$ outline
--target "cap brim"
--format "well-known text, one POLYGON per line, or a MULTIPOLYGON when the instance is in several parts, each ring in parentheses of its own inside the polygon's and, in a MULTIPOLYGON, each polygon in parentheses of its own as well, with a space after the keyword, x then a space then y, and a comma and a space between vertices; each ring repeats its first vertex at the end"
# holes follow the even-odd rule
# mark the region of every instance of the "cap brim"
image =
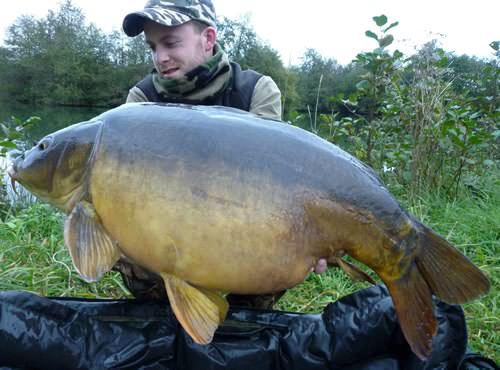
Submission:
POLYGON ((165 26, 174 26, 183 24, 191 20, 190 16, 168 9, 157 10, 153 8, 146 10, 128 14, 124 19, 122 26, 124 31, 127 36, 132 37, 139 35, 140 33, 144 31, 144 24, 147 19, 165 26))
POLYGON ((129 14, 124 18, 122 26, 124 31, 127 36, 132 37, 139 35, 144 29, 144 22, 149 18, 140 12, 136 12, 138 13, 133 13, 129 14))

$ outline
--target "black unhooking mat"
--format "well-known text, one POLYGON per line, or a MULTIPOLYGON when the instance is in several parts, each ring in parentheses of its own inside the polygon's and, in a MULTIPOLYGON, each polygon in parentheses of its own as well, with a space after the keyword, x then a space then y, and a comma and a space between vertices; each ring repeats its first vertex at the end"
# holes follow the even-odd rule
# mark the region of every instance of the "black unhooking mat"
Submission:
POLYGON ((425 364, 412 354, 400 330, 392 302, 384 286, 374 286, 343 298, 327 306, 322 314, 302 314, 231 307, 225 322, 217 331, 211 344, 204 346, 194 344, 177 322, 167 302, 127 300, 95 300, 46 298, 24 292, 0 292, 0 369, 173 369, 304 370, 343 369, 347 370, 404 369, 467 369, 462 362, 466 351, 466 326, 462 308, 436 301, 436 311, 439 327, 433 343, 434 352, 425 364))

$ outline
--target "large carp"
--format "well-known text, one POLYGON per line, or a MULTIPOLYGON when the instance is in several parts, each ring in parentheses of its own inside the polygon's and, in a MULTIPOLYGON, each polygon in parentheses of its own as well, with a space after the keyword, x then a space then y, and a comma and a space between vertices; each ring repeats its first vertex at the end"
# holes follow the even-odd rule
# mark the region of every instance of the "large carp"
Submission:
POLYGON ((372 170, 352 156, 319 137, 293 126, 223 107, 195 107, 144 103, 122 105, 89 121, 73 125, 45 137, 33 148, 15 161, 9 171, 10 176, 42 199, 62 209, 69 215, 65 224, 65 241, 77 270, 86 281, 95 281, 112 268, 119 258, 124 258, 162 276, 174 314, 196 343, 208 343, 227 312, 227 301, 218 293, 257 294, 277 292, 299 284, 318 260, 324 258, 351 271, 355 268, 339 258, 346 254, 370 267, 388 287, 404 334, 413 351, 424 360, 431 351, 431 341, 436 329, 431 294, 449 303, 463 303, 487 292, 490 283, 480 270, 444 239, 403 210, 372 170))

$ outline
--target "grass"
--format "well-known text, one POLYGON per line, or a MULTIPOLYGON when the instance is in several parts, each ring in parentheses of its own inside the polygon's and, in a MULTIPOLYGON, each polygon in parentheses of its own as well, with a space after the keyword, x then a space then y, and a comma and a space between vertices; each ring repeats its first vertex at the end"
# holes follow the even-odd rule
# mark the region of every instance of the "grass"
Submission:
POLYGON ((453 202, 441 204, 435 207, 425 207, 425 201, 435 205, 439 200, 432 197, 423 201, 417 207, 427 210, 421 217, 430 225, 452 242, 479 267, 489 276, 491 283, 491 290, 486 296, 463 306, 467 320, 469 339, 471 347, 498 361, 500 360, 500 310, 498 306, 500 295, 498 288, 500 283, 500 201, 499 186, 498 179, 495 187, 496 194, 490 193, 483 199, 471 197, 461 199, 453 202))
POLYGON ((125 297, 129 294, 117 273, 108 273, 99 283, 87 283, 80 279, 73 266, 68 252, 64 245, 63 236, 63 215, 46 204, 35 203, 35 204, 16 213, 7 216, 4 223, 0 223, 0 290, 23 290, 47 296, 76 296, 86 298, 94 298, 125 297))
MULTIPOLYGON (((400 199, 405 206, 421 220, 449 239, 491 278, 492 288, 488 295, 464 306, 468 327, 469 347, 498 362, 500 350, 500 311, 498 306, 500 275, 500 183, 493 175, 484 180, 481 188, 485 189, 480 198, 464 194, 459 200, 450 201, 438 194, 430 194, 410 201, 401 194, 400 199)), ((86 298, 122 298, 130 296, 117 273, 108 273, 100 282, 89 284, 80 279, 75 271, 63 242, 63 216, 47 205, 35 204, 17 212, 9 212, 4 218, 6 222, 0 223, 0 290, 24 290, 47 296, 76 296, 86 298)), ((330 269, 323 275, 310 274, 304 283, 288 291, 275 308, 289 311, 310 312, 321 312, 327 304, 369 285, 352 282, 340 269, 330 269)))

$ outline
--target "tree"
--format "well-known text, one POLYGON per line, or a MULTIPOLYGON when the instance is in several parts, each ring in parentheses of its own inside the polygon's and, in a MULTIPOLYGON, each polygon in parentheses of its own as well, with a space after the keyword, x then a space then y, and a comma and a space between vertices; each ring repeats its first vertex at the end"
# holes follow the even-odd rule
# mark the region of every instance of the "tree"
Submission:
POLYGON ((336 95, 336 85, 338 76, 341 71, 341 67, 335 59, 327 58, 322 57, 319 52, 313 49, 307 49, 302 58, 302 63, 296 70, 299 76, 297 89, 301 99, 301 104, 299 109, 304 110, 314 110, 323 113, 330 113, 332 106, 329 98, 336 95))
POLYGON ((241 64, 251 49, 258 47, 261 43, 256 34, 253 28, 250 24, 250 19, 248 15, 237 20, 233 20, 223 17, 217 26, 219 43, 228 55, 229 59, 237 63, 241 64))
POLYGON ((290 72, 285 68, 277 51, 259 39, 250 23, 250 19, 247 15, 239 20, 233 20, 225 18, 218 24, 219 42, 228 55, 229 59, 241 65, 243 69, 252 69, 262 74, 270 76, 276 83, 282 93, 283 104, 283 108, 287 110, 284 115, 292 108, 294 107, 298 99, 295 87, 295 76, 293 72, 290 72))
POLYGON ((2 81, 2 87, 0 90, 0 99, 7 99, 9 96, 8 91, 10 91, 14 88, 11 85, 16 81, 12 78, 13 62, 13 52, 5 47, 0 47, 0 81, 2 81))
POLYGON ((4 93, 19 101, 33 103, 104 106, 115 105, 123 102, 129 88, 149 70, 151 61, 150 54, 141 38, 126 40, 117 32, 107 35, 93 24, 87 25, 82 10, 72 4, 72 0, 67 0, 62 3, 57 11, 50 10, 45 18, 40 19, 21 15, 7 30, 6 51, 10 56, 10 62, 2 68, 5 78, 4 93))

